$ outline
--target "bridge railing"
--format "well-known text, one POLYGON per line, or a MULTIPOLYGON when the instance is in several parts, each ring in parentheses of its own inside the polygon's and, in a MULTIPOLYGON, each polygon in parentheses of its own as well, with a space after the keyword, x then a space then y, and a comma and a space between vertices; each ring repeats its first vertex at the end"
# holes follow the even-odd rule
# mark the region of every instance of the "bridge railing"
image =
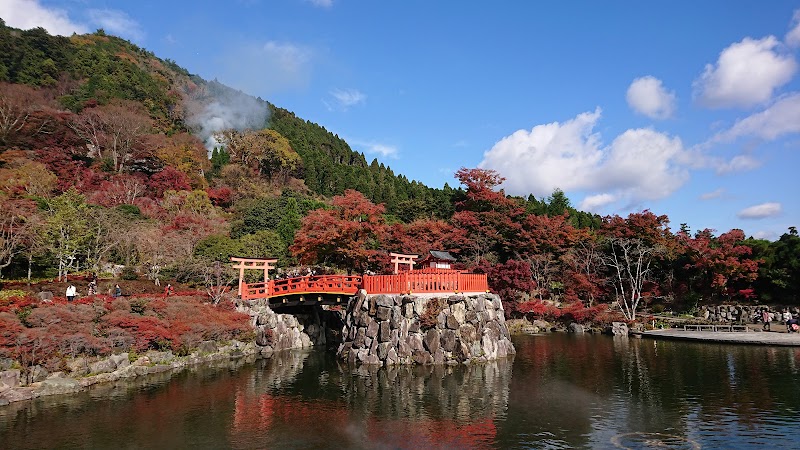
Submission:
POLYGON ((486 274, 467 274, 454 271, 442 271, 421 273, 409 272, 393 275, 385 275, 365 276, 363 282, 364 289, 370 294, 383 294, 428 293, 477 292, 485 292, 489 289, 486 274))
POLYGON ((299 293, 332 293, 355 294, 358 290, 362 282, 362 277, 358 276, 325 275, 321 276, 312 276, 292 278, 272 281, 272 296, 299 293))
POLYGON ((429 271, 423 272, 409 272, 393 275, 371 275, 362 277, 358 276, 329 275, 300 277, 254 283, 243 283, 241 296, 244 300, 296 294, 331 293, 354 295, 362 287, 370 294, 442 293, 467 292, 488 292, 488 282, 485 274, 471 274, 454 271, 429 271))
POLYGON ((358 276, 326 275, 320 276, 309 276, 275 280, 257 283, 243 284, 241 297, 245 300, 259 298, 266 298, 284 295, 311 293, 335 293, 353 295, 357 292, 362 283, 362 277, 358 276))

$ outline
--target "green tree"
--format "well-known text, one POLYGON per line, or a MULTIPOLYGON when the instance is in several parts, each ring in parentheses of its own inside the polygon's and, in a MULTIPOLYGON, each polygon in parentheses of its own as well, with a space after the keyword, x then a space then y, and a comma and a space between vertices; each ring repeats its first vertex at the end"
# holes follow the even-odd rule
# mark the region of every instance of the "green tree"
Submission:
POLYGON ((299 212, 299 206, 297 200, 294 198, 287 198, 283 214, 277 228, 278 233, 287 247, 293 243, 296 231, 301 227, 301 216, 299 212))
POLYGON ((278 266, 287 266, 290 262, 287 246, 280 235, 274 231, 270 230, 260 230, 254 233, 245 235, 239 238, 241 253, 242 255, 261 258, 278 258, 278 266))
POLYGON ((46 230, 47 240, 57 264, 59 281, 66 280, 68 273, 83 269, 87 245, 91 238, 92 228, 88 219, 89 209, 84 197, 74 187, 47 202, 47 209, 46 230))

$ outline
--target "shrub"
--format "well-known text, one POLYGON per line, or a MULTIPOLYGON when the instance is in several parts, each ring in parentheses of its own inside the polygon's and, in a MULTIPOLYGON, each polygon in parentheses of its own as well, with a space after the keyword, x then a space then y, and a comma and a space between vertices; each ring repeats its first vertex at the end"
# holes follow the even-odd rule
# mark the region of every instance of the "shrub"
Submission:
POLYGON ((28 297, 11 297, 0 303, 0 356, 16 359, 24 369, 37 363, 56 370, 64 356, 99 355, 128 351, 131 358, 136 358, 136 353, 152 349, 171 349, 179 355, 186 355, 203 340, 224 341, 234 339, 251 342, 255 337, 247 314, 237 312, 232 304, 216 307, 204 302, 202 295, 155 298, 116 299, 105 296, 84 299, 71 303, 62 298, 57 298, 51 303, 41 303, 28 297))
POLYGON ((427 301, 419 318, 420 327, 424 330, 434 328, 438 323, 438 316, 444 309, 446 305, 446 301, 444 299, 436 298, 432 298, 427 301))
POLYGON ((13 297, 24 297, 27 295, 24 291, 16 289, 9 289, 5 290, 0 290, 0 305, 4 301, 6 301, 13 297))
POLYGON ((127 266, 122 270, 121 277, 124 280, 137 280, 139 277, 134 268, 132 267, 127 266))

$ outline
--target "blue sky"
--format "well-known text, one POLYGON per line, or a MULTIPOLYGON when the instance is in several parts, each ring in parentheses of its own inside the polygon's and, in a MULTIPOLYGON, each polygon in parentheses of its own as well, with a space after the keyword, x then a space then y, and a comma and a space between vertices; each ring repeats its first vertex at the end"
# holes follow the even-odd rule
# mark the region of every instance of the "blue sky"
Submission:
POLYGON ((42 25, 52 33, 68 35, 100 28, 128 39, 204 77, 220 81, 295 112, 346 139, 354 149, 391 166, 394 171, 433 186, 456 185, 453 174, 460 166, 494 168, 506 177, 507 193, 545 197, 557 186, 565 191, 576 207, 604 214, 624 214, 645 209, 670 216, 674 228, 685 222, 694 230, 742 228, 748 235, 773 239, 800 222, 800 1, 540 2, 295 0, 185 1, 0 0, 0 17, 19 29, 42 25))

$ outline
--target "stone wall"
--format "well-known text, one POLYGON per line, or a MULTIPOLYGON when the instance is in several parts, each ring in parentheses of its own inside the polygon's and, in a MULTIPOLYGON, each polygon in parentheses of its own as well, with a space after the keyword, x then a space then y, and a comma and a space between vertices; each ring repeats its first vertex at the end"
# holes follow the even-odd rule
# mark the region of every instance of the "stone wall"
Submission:
POLYGON ((265 300, 252 300, 239 307, 240 311, 247 313, 251 316, 251 323, 256 332, 256 344, 262 356, 271 356, 273 352, 290 349, 299 349, 338 343, 341 339, 340 332, 342 323, 340 315, 334 311, 329 311, 317 306, 312 306, 291 314, 277 314, 270 308, 265 300))
MULTIPOLYGON (((781 313, 784 308, 769 307, 762 305, 718 305, 716 306, 703 306, 698 310, 697 317, 711 322, 720 323, 753 323, 757 321, 761 321, 761 313, 764 309, 768 309, 772 315, 772 321, 781 321, 781 313)), ((795 316, 799 315, 800 311, 797 307, 789 307, 788 310, 795 316)))
POLYGON ((500 298, 494 294, 454 295, 444 298, 430 298, 408 295, 369 295, 361 291, 349 304, 342 333, 344 340, 337 352, 339 357, 353 363, 390 366, 400 364, 451 364, 484 362, 506 357, 515 353, 505 322, 503 307, 500 298))

